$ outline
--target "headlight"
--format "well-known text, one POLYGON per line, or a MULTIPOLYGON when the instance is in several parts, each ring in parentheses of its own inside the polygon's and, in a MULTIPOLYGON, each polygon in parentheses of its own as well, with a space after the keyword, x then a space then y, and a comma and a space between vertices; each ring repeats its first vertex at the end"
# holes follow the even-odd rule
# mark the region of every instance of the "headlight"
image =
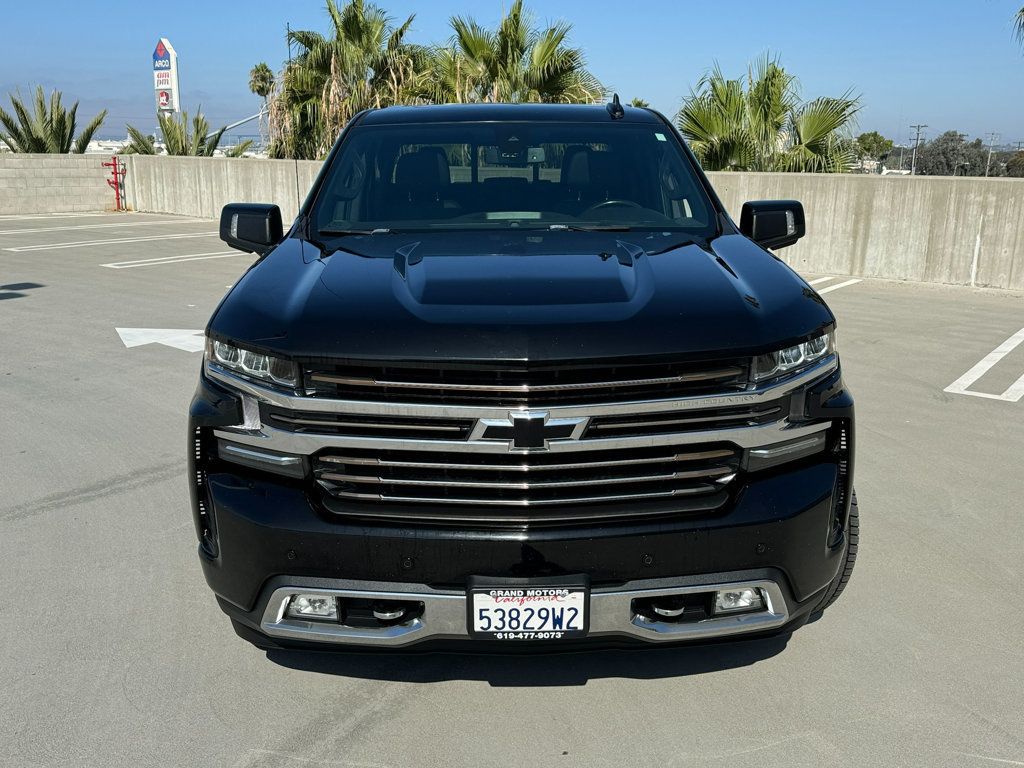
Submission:
POLYGON ((299 384, 299 373, 297 365, 293 362, 239 348, 231 344, 207 338, 206 347, 206 360, 247 378, 269 382, 295 389, 299 384))
POLYGON ((834 332, 830 332, 806 342, 771 353, 754 357, 753 376, 754 381, 762 381, 798 371, 835 354, 836 350, 834 332))

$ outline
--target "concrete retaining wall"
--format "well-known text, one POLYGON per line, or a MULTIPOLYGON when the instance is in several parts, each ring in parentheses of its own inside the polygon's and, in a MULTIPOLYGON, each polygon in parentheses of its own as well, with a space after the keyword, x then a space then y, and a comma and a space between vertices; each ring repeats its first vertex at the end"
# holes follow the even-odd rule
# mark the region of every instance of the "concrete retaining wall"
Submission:
MULTIPOLYGON (((778 253, 795 267, 807 273, 830 273, 959 284, 1024 289, 1024 180, 796 174, 710 173, 711 180, 732 216, 738 221, 742 202, 749 200, 791 198, 803 201, 807 212, 808 236, 800 243, 778 253)), ((274 202, 281 207, 286 223, 295 217, 298 198, 304 198, 320 167, 320 162, 246 159, 143 157, 128 157, 127 189, 128 206, 135 210, 217 218, 221 207, 228 202, 274 202)))
POLYGON ((101 165, 110 158, 102 155, 61 155, 0 153, 0 215, 19 214, 35 214, 100 211, 114 208, 114 192, 106 183, 110 171, 101 165))
POLYGON ((945 283, 1024 289, 1024 179, 1006 179, 790 174, 711 173, 711 181, 732 216, 738 221, 743 201, 767 199, 796 199, 803 202, 807 216, 807 237, 794 246, 778 253, 800 271, 831 273, 945 283))
POLYGON ((130 210, 169 213, 208 218, 219 218, 221 208, 229 202, 257 202, 276 203, 281 209, 286 226, 297 216, 299 199, 305 198, 322 163, 316 161, 266 160, 250 158, 210 158, 147 156, 124 156, 127 164, 126 197, 130 210))

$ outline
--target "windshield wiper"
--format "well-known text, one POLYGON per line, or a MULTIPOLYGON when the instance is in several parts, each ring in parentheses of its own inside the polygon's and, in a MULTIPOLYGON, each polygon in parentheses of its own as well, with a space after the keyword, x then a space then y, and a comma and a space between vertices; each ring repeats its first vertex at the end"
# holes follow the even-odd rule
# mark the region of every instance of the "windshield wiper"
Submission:
POLYGON ((318 230, 318 235, 335 236, 348 236, 367 235, 386 234, 391 232, 392 230, 388 228, 378 228, 370 230, 348 229, 322 229, 318 230))
POLYGON ((557 231, 562 230, 591 232, 596 231, 622 232, 631 231, 632 227, 628 225, 604 225, 572 224, 551 224, 547 229, 557 231))
POLYGON ((708 241, 698 236, 690 236, 673 242, 665 246, 659 248, 646 251, 648 255, 657 255, 689 245, 696 245, 705 250, 709 249, 708 241))

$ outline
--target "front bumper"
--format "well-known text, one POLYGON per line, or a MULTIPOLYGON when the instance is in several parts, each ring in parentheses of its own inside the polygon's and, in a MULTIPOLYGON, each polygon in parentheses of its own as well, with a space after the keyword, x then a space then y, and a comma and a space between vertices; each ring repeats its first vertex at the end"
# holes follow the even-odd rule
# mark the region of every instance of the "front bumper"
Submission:
MULTIPOLYGON (((516 529, 456 527, 339 517, 326 509, 315 490, 303 484, 224 462, 209 464, 199 487, 193 483, 193 505, 205 578, 239 631, 263 646, 286 647, 378 646, 423 648, 466 640, 466 588, 471 577, 538 579, 580 574, 591 584, 591 639, 629 643, 690 641, 787 631, 803 623, 839 571, 846 548, 844 533, 852 471, 851 449, 843 460, 824 454, 748 475, 726 505, 709 514, 684 514, 636 520, 516 529), (416 600, 426 608, 417 623, 370 633, 283 619, 283 598, 298 589, 334 595, 416 600), (665 627, 645 626, 629 608, 638 593, 674 595, 723 585, 756 585, 765 596, 769 608, 761 613, 665 627)), ((204 379, 192 405, 191 433, 196 441, 202 429, 240 422, 240 401, 204 379)), ((837 373, 802 394, 809 418, 846 424, 852 442, 852 402, 837 373)))
POLYGON ((306 643, 405 647, 423 642, 467 639, 465 592, 468 576, 543 578, 568 574, 586 574, 591 584, 591 637, 656 642, 698 640, 783 629, 804 619, 838 571, 846 542, 830 542, 836 469, 824 462, 749 484, 736 505, 720 517, 584 529, 541 530, 522 533, 344 525, 323 518, 301 490, 222 473, 211 475, 208 488, 219 544, 217 556, 199 549, 206 578, 228 616, 281 646, 306 643), (424 615, 417 625, 369 633, 282 618, 282 598, 297 590, 424 602, 424 615), (701 591, 743 583, 762 588, 770 609, 764 613, 661 627, 640 624, 628 606, 635 597, 701 591))
MULTIPOLYGON (((399 648, 458 644, 469 640, 465 591, 439 590, 420 584, 359 582, 276 577, 267 585, 254 610, 246 613, 222 603, 225 612, 248 632, 263 638, 264 646, 324 645, 399 648), (287 602, 295 592, 347 599, 398 600, 422 604, 421 612, 407 622, 379 627, 352 626, 331 622, 300 620, 286 615, 287 602)), ((590 626, 586 642, 671 643, 717 639, 743 635, 773 633, 799 622, 805 613, 795 604, 796 615, 790 613, 791 595, 788 600, 778 572, 766 571, 762 573, 724 574, 677 580, 641 580, 615 587, 595 589, 589 597, 590 626), (764 597, 765 610, 688 622, 654 621, 635 613, 634 602, 665 596, 708 593, 722 588, 756 587, 764 597)), ((510 643, 491 643, 491 648, 509 649, 510 643)), ((561 647, 561 640, 544 644, 550 647, 561 647)), ((518 643, 519 647, 529 647, 537 641, 518 643)))

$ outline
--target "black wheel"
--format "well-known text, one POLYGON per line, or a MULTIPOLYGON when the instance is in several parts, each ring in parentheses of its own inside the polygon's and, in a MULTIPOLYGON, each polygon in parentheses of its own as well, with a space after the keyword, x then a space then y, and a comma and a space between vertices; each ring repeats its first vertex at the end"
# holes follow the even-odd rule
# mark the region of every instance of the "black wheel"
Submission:
POLYGON ((817 617, 840 597, 851 578, 857 556, 859 540, 859 515, 857 497, 854 491, 851 503, 846 532, 847 542, 847 547, 843 566, 827 590, 820 603, 813 613, 813 617, 817 617))

